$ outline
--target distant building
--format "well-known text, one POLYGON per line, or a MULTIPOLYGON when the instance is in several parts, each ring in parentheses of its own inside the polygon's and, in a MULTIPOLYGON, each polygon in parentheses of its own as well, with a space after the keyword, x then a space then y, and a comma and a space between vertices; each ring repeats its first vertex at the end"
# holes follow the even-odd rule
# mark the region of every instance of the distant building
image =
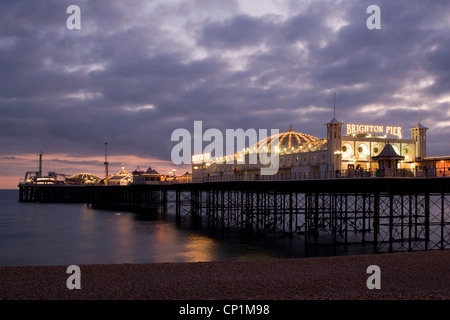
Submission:
POLYGON ((65 183, 68 184, 78 185, 93 184, 97 184, 101 183, 101 178, 100 178, 96 175, 88 173, 80 173, 69 177, 65 179, 65 183))
POLYGON ((168 183, 187 183, 192 182, 192 177, 191 173, 187 172, 186 172, 182 175, 169 175, 164 178, 164 181, 168 183))
POLYGON ((132 172, 132 183, 135 184, 160 184, 163 178, 162 175, 155 170, 150 167, 145 172, 141 170, 140 170, 139 166, 138 166, 135 171, 132 172))
POLYGON ((123 165, 122 164, 121 170, 117 173, 111 176, 106 179, 106 184, 110 186, 119 185, 121 186, 130 184, 133 180, 133 176, 125 170, 125 166, 123 165))

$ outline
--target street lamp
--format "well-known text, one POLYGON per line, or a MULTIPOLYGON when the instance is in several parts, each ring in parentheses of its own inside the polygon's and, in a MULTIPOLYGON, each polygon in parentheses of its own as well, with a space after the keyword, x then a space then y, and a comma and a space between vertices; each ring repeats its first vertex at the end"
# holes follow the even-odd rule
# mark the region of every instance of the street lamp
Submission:
POLYGON ((333 153, 336 155, 337 155, 337 165, 336 170, 340 172, 342 170, 341 165, 341 154, 344 153, 340 150, 338 150, 333 153))

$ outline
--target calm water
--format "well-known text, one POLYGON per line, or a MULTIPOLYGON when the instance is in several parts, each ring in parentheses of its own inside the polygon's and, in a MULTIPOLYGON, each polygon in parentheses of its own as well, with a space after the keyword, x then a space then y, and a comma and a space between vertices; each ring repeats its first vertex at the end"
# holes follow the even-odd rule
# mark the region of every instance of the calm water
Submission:
POLYGON ((180 226, 176 226, 175 217, 169 213, 165 220, 151 215, 138 214, 131 212, 92 209, 83 204, 62 204, 24 203, 18 202, 18 190, 0 190, 0 266, 27 265, 53 265, 162 262, 185 262, 254 259, 275 258, 298 258, 305 257, 364 253, 372 249, 359 246, 344 246, 340 247, 324 246, 319 247, 305 246, 302 239, 298 237, 268 236, 264 238, 244 236, 236 232, 228 232, 201 230, 192 226, 187 222, 180 226))

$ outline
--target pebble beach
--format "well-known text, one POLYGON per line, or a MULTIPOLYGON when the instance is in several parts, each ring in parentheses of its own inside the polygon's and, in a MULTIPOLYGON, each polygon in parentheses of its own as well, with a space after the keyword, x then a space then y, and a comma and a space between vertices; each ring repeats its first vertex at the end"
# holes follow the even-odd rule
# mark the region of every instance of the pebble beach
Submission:
POLYGON ((0 300, 222 300, 226 299, 239 300, 387 300, 450 300, 450 250, 436 250, 432 251, 293 259, 279 259, 182 263, 121 264, 99 265, 81 265, 80 289, 68 289, 66 283, 71 274, 66 273, 68 266, 12 266, 0 267, 0 300), (366 269, 371 265, 379 266, 381 273, 381 289, 368 289, 366 282, 369 276, 366 269))

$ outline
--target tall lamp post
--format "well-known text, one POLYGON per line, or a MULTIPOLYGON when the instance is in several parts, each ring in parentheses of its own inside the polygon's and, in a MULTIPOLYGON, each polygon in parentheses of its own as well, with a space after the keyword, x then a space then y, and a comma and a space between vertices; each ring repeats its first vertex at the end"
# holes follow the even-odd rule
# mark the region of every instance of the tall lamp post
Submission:
POLYGON ((341 171, 341 154, 344 153, 340 150, 338 150, 333 153, 336 155, 337 159, 337 168, 335 170, 335 175, 337 175, 338 171, 340 175, 341 171))

